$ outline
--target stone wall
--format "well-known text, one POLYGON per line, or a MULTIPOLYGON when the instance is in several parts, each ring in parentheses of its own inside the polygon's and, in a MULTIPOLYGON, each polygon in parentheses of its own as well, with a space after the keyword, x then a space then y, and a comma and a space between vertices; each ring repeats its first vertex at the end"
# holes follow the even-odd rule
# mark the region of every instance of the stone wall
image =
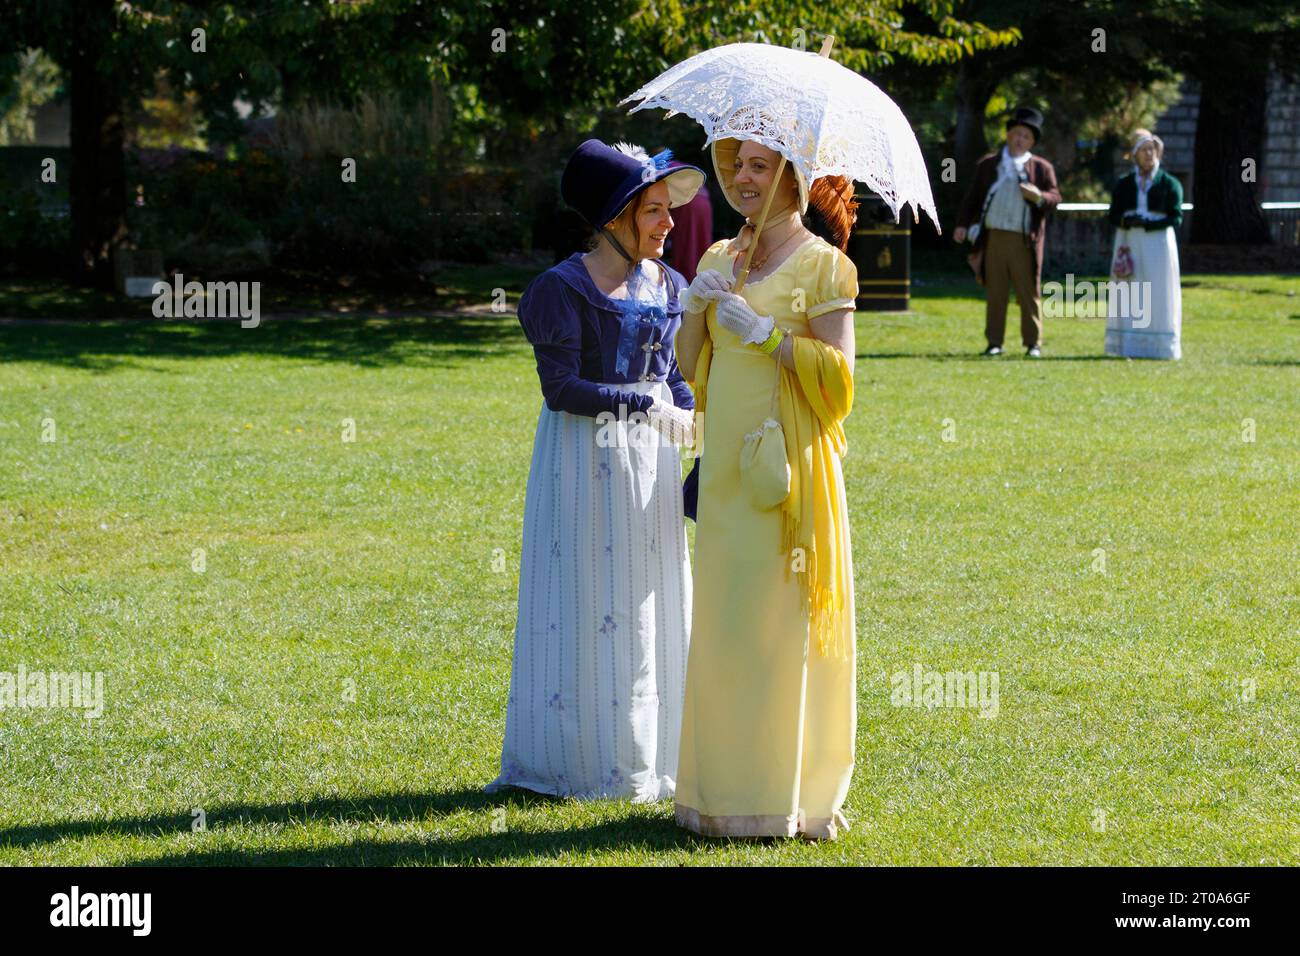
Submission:
MULTIPOLYGON (((1264 156, 1259 158, 1258 178, 1261 201, 1300 201, 1300 84, 1286 84, 1276 72, 1269 80, 1264 156)), ((1154 130, 1165 143, 1164 167, 1184 184, 1186 201, 1191 202, 1194 189, 1193 174, 1196 124, 1199 107, 1199 92, 1196 83, 1188 82, 1183 85, 1181 99, 1157 120, 1154 130)))
POLYGON ((1267 127, 1264 155, 1261 167, 1262 201, 1300 201, 1300 84, 1284 84, 1279 76, 1274 74, 1270 87, 1266 117, 1267 127))
POLYGON ((1196 126, 1199 108, 1199 91, 1195 83, 1184 83, 1180 100, 1157 120, 1154 131, 1166 145, 1162 163, 1165 169, 1180 180, 1184 188, 1186 201, 1191 201, 1193 178, 1195 139, 1196 126))

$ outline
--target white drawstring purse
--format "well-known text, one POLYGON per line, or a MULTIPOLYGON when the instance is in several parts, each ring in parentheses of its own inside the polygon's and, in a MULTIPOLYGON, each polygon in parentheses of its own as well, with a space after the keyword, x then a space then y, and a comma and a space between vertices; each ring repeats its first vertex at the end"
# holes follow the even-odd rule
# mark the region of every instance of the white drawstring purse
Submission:
POLYGON ((781 364, 776 360, 776 380, 768 416, 757 429, 745 435, 740 455, 740 478, 752 505, 758 510, 768 510, 782 504, 790 494, 791 471, 786 451, 784 431, 779 418, 780 412, 778 403, 781 377, 781 364))

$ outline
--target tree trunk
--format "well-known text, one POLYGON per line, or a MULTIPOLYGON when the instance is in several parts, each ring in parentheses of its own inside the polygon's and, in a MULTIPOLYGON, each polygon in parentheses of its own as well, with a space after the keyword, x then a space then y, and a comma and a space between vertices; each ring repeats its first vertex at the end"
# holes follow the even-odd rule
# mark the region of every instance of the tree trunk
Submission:
POLYGON ((71 163, 69 186, 75 271, 81 279, 101 288, 113 288, 113 251, 126 235, 126 190, 123 99, 117 77, 104 65, 112 62, 106 51, 116 28, 112 0, 97 0, 84 6, 77 28, 78 34, 67 65, 70 81, 70 131, 71 163))
POLYGON ((988 151, 989 147, 984 131, 985 110, 997 86, 997 70, 987 64, 980 64, 970 58, 965 58, 959 62, 956 90, 957 114, 954 150, 959 180, 972 176, 979 159, 988 151))
POLYGON ((1238 244, 1263 244, 1272 242, 1268 226, 1257 199, 1257 183, 1243 181, 1243 160, 1252 159, 1256 175, 1263 159, 1267 89, 1267 57, 1260 57, 1255 62, 1232 69, 1221 63, 1207 64, 1207 69, 1197 72, 1201 83, 1194 162, 1192 230, 1190 240, 1194 243, 1238 244))

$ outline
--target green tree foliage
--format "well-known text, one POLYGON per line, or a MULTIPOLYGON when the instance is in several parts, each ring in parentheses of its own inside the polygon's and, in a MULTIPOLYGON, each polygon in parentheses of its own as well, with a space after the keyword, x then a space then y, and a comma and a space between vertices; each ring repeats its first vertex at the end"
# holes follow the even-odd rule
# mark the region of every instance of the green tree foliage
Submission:
POLYGON ((34 110, 55 97, 61 88, 58 65, 39 50, 30 49, 8 54, 0 65, 0 146, 29 142, 34 136, 34 110))
POLYGON ((1214 243, 1266 243, 1271 240, 1258 199, 1256 180, 1246 172, 1252 162, 1257 171, 1263 161, 1269 72, 1275 70, 1293 80, 1300 78, 1300 62, 1295 52, 1300 45, 1300 7, 1292 0, 1253 0, 1249 5, 1213 0, 1153 0, 1145 15, 1159 24, 1157 53, 1200 83, 1200 95, 1193 183, 1192 241, 1214 243))
POLYGON ((1016 42, 1014 25, 995 28, 958 16, 956 0, 874 0, 844 5, 785 0, 690 3, 683 0, 524 0, 512 3, 474 0, 261 0, 254 2, 186 2, 182 0, 20 0, 0 8, 0 58, 36 47, 58 64, 69 81, 72 100, 72 217, 77 267, 106 285, 111 277, 111 251, 124 237, 125 184, 122 151, 127 120, 164 70, 176 95, 197 94, 209 143, 236 142, 243 127, 236 103, 296 108, 319 100, 349 106, 363 93, 390 89, 417 102, 428 97, 431 83, 446 91, 455 112, 444 149, 471 157, 487 150, 526 157, 539 137, 569 132, 605 104, 612 104, 671 63, 718 43, 741 40, 818 45, 828 32, 837 36, 837 59, 854 69, 877 69, 895 62, 946 63, 1016 42))

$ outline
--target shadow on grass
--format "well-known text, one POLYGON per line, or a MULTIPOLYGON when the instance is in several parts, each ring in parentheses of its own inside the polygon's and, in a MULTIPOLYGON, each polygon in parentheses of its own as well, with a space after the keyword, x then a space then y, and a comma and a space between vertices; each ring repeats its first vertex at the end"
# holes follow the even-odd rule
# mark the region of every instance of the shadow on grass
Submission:
MULTIPOLYGON (((528 262, 470 264, 449 262, 427 274, 395 273, 357 276, 307 270, 265 270, 223 275, 185 275, 185 280, 210 281, 252 281, 260 283, 263 314, 305 313, 369 313, 381 315, 405 312, 428 313, 469 306, 484 306, 494 301, 499 288, 516 298, 530 280, 550 264, 542 257, 528 262)), ((125 318, 153 319, 152 296, 128 298, 116 293, 88 287, 62 276, 0 274, 0 317, 31 319, 99 320, 125 318)))
POLYGON ((529 861, 569 853, 592 853, 604 850, 635 849, 639 852, 657 852, 695 848, 710 842, 685 831, 670 820, 636 820, 611 821, 559 831, 530 832, 514 831, 455 837, 433 837, 426 841, 414 840, 386 841, 370 839, 355 840, 345 845, 296 850, 226 850, 174 854, 132 862, 127 866, 393 866, 419 864, 467 865, 529 861))
MULTIPOLYGON (((1292 292, 1285 290, 1245 286, 1244 282, 1257 277, 1249 274, 1244 274, 1240 277, 1243 282, 1225 284, 1217 281, 1182 277, 1180 284, 1182 289, 1199 289, 1223 291, 1238 293, 1245 293, 1264 296, 1289 296, 1292 292)), ((1282 274, 1272 273, 1262 273, 1258 277, 1273 278, 1289 278, 1282 274)))
MULTIPOLYGON (((695 847, 702 839, 667 820, 637 818, 612 821, 561 831, 528 832, 514 831, 420 841, 356 840, 345 845, 300 849, 227 849, 176 853, 134 861, 131 865, 227 866, 252 865, 395 865, 412 862, 474 863, 630 846, 660 850, 695 847)), ((307 821, 408 823, 466 810, 487 813, 496 807, 522 809, 568 801, 517 788, 493 794, 470 788, 428 794, 385 794, 357 799, 327 798, 280 804, 237 804, 207 809, 207 822, 216 826, 302 823, 307 821)), ((0 845, 25 848, 60 840, 104 836, 154 836, 191 830, 192 817, 188 811, 103 820, 75 820, 0 829, 0 845)))
POLYGON ((1100 354, 1070 355, 1044 355, 1036 359, 1030 359, 1023 355, 1009 354, 1005 353, 1000 357, 985 356, 977 352, 951 352, 947 353, 925 352, 896 352, 894 353, 855 353, 855 358, 871 360, 906 359, 969 362, 994 365, 1000 363, 1022 361, 1033 364, 1051 361, 1123 361, 1122 358, 1100 354))
POLYGON ((397 318, 349 317, 270 319, 253 328, 243 328, 238 321, 192 321, 128 320, 105 322, 38 323, 20 322, 0 324, 0 357, 7 361, 39 362, 103 372, 143 366, 149 360, 251 356, 268 356, 319 362, 337 362, 366 367, 398 365, 448 366, 527 345, 514 313, 483 315, 407 316, 397 318))

